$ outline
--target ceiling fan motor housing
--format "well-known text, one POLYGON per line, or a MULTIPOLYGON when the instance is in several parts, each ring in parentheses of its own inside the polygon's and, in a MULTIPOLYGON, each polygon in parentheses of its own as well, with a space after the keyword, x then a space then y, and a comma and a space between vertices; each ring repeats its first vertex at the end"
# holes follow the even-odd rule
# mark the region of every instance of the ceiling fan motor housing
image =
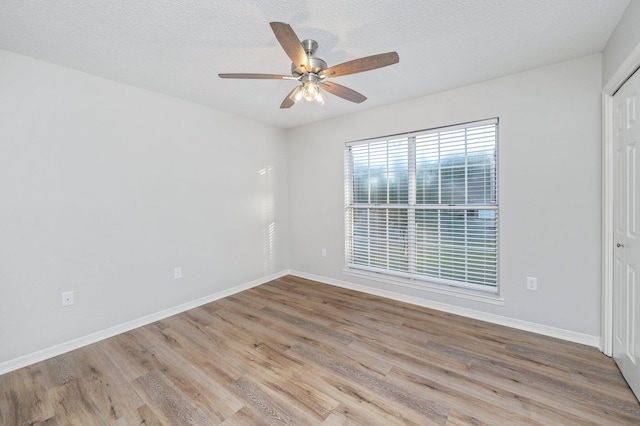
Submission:
MULTIPOLYGON (((328 67, 325 61, 319 58, 313 56, 318 46, 317 42, 313 40, 308 39, 301 42, 302 45, 308 57, 311 69, 307 70, 310 73, 317 74, 328 67)), ((296 65, 292 63, 291 68, 291 72, 293 77, 298 78, 305 74, 300 71, 296 65)))

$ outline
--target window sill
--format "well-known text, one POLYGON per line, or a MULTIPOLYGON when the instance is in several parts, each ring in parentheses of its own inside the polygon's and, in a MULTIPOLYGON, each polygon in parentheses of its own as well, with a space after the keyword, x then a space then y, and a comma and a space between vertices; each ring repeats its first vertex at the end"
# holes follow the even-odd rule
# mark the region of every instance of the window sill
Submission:
POLYGON ((413 280, 400 278, 378 273, 346 268, 342 271, 346 275, 355 277, 364 278, 371 280, 418 290, 429 293, 444 295, 464 299, 500 306, 504 306, 504 299, 497 294, 458 288, 425 282, 418 284, 413 280))

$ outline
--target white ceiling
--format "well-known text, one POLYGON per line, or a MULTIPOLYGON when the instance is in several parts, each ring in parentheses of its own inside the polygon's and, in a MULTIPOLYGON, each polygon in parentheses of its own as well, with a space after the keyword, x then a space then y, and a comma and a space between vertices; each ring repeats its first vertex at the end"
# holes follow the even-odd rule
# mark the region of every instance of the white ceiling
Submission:
POLYGON ((0 48, 142 88, 189 100, 285 128, 299 125, 432 93, 602 51, 630 0, 278 0, 0 0, 0 48), (335 82, 349 87, 369 97, 364 103, 357 105, 331 95, 325 106, 303 103, 281 111, 278 106, 297 82, 284 80, 222 80, 216 74, 237 72, 289 74, 290 62, 270 29, 270 20, 290 23, 300 39, 314 39, 320 44, 316 54, 331 66, 360 57, 396 50, 401 58, 399 64, 360 74, 335 78, 335 82))

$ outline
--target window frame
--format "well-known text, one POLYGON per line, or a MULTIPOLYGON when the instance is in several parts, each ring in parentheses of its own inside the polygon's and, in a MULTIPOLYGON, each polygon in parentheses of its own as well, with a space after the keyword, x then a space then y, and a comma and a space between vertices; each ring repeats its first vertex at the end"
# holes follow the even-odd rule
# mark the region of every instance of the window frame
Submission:
MULTIPOLYGON (((469 122, 388 136, 345 143, 344 185, 345 189, 345 271, 351 273, 363 273, 370 276, 377 276, 423 288, 432 287, 483 295, 499 295, 500 260, 500 236, 499 171, 499 118, 489 119, 469 122), (443 204, 441 195, 436 203, 416 203, 417 179, 416 139, 428 135, 441 134, 458 130, 476 128, 495 125, 492 154, 495 162, 493 166, 493 184, 491 188, 495 203, 469 203, 468 174, 470 169, 467 150, 469 138, 466 133, 464 139, 465 157, 465 204, 443 204), (494 284, 481 284, 417 273, 415 261, 420 259, 416 253, 418 246, 416 242, 417 235, 416 214, 423 211, 438 211, 438 235, 442 235, 440 212, 445 211, 464 213, 465 237, 469 231, 469 212, 487 210, 495 211, 495 247, 492 252, 495 257, 494 284), (352 155, 353 147, 360 145, 388 144, 392 142, 401 142, 406 140, 407 145, 408 199, 406 203, 395 204, 389 203, 372 203, 370 197, 367 203, 359 203, 354 201, 354 161, 352 155), (354 217, 358 209, 364 209, 369 212, 400 211, 407 210, 406 226, 408 267, 406 271, 354 263, 354 217)), ((469 277, 468 255, 465 251, 465 277, 469 277)), ((442 171, 441 155, 438 151, 438 171, 442 171)), ((389 230, 387 226, 387 250, 389 250, 389 230)), ((437 243, 438 254, 442 251, 442 243, 437 243)), ((387 201, 389 201, 389 188, 387 179, 387 201)), ((369 222, 365 228, 371 233, 371 226, 369 222)), ((438 150, 442 148, 442 142, 438 139, 438 150)), ((442 192, 440 180, 438 180, 438 191, 442 192)), ((370 176, 371 167, 369 164, 367 170, 370 176)), ((439 257, 438 266, 443 262, 439 257)), ((387 151, 387 167, 389 155, 387 151)), ((468 241, 464 247, 468 249, 468 241)))

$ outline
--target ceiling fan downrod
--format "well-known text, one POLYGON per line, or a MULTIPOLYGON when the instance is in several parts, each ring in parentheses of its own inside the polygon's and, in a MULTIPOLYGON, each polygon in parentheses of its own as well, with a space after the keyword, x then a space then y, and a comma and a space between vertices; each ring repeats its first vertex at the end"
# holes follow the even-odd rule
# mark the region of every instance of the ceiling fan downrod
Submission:
POLYGON ((307 39, 301 42, 301 43, 305 51, 309 57, 313 56, 318 46, 318 44, 315 40, 307 39))

